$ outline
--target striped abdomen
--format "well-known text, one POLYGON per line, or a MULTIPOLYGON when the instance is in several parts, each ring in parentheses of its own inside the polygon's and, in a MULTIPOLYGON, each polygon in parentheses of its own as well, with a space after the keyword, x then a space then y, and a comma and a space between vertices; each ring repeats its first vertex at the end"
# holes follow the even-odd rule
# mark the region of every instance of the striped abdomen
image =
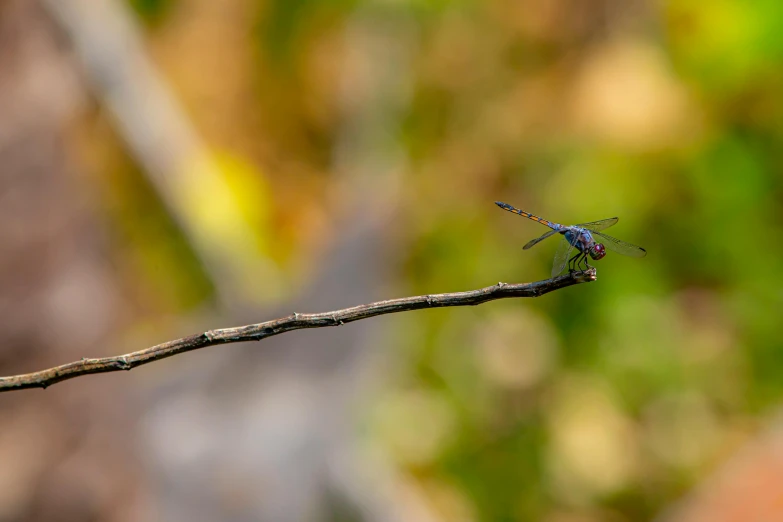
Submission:
POLYGON ((508 204, 501 202, 495 202, 499 207, 510 212, 517 214, 542 224, 551 228, 558 231, 561 227, 560 225, 556 224, 537 216, 514 207, 508 204))

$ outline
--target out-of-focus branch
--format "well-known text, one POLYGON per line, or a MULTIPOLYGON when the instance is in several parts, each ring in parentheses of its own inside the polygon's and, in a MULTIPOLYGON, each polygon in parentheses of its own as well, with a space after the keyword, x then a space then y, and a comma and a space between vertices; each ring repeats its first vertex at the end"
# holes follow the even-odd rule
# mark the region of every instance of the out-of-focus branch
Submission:
POLYGON ((471 306, 498 299, 522 297, 537 297, 555 290, 581 283, 596 281, 596 270, 591 269, 533 283, 511 284, 501 283, 481 289, 463 292, 435 294, 387 300, 324 313, 306 314, 294 313, 286 317, 260 323, 237 327, 213 330, 167 342, 145 349, 119 356, 100 358, 87 358, 37 372, 0 378, 0 392, 39 387, 43 388, 68 379, 90 374, 129 370, 141 365, 189 351, 215 345, 249 341, 257 341, 293 330, 334 326, 382 315, 422 309, 461 306, 471 306))
POLYGON ((202 262, 216 290, 220 304, 229 308, 239 305, 275 302, 281 295, 281 275, 271 259, 255 251, 256 234, 240 212, 235 198, 212 154, 174 95, 166 81, 145 50, 142 34, 125 2, 117 0, 42 0, 44 5, 70 38, 75 52, 83 64, 90 87, 114 118, 117 130, 189 241, 195 253, 202 262))

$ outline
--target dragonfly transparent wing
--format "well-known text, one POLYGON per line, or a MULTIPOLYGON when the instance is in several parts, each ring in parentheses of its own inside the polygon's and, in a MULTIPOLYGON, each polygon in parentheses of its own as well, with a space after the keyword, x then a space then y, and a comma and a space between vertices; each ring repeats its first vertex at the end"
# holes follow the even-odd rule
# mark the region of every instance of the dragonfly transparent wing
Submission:
POLYGON ((614 217, 597 221, 585 223, 578 224, 576 226, 588 229, 588 230, 596 232, 599 231, 604 230, 614 225, 618 222, 619 218, 618 217, 614 217))
POLYGON ((559 245, 556 253, 554 259, 551 277, 555 277, 563 272, 574 249, 573 244, 572 246, 564 236, 559 245))
POLYGON ((550 230, 541 236, 530 241, 522 249, 526 250, 531 248, 543 240, 549 237, 558 232, 557 230, 550 230))
POLYGON ((625 242, 613 237, 597 231, 591 231, 594 235, 601 239, 606 248, 620 254, 632 257, 642 257, 646 256, 646 250, 641 247, 625 242))

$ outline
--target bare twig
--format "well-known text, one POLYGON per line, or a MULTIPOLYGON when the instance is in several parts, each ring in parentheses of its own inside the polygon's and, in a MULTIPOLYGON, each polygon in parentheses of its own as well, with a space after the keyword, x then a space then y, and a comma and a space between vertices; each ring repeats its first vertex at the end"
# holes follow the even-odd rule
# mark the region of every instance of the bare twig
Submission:
POLYGON ((174 340, 123 355, 103 358, 87 358, 37 372, 0 378, 0 392, 38 387, 43 388, 68 379, 90 374, 129 370, 141 365, 189 351, 215 345, 249 341, 257 341, 293 330, 334 326, 385 314, 429 308, 476 305, 497 299, 521 297, 537 297, 552 291, 596 279, 596 270, 591 269, 533 283, 513 284, 500 283, 481 289, 463 292, 436 294, 387 300, 329 312, 310 314, 294 313, 289 316, 265 322, 232 328, 218 329, 174 340))

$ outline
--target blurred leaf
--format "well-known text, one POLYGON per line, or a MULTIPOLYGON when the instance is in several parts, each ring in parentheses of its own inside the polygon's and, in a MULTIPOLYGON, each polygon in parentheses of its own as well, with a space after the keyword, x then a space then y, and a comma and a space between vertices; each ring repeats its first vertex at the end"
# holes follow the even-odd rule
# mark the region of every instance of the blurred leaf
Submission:
POLYGON ((258 28, 260 38, 259 42, 261 49, 271 57, 284 70, 288 68, 292 53, 300 50, 298 46, 303 32, 308 28, 314 29, 322 26, 329 20, 339 20, 339 15, 348 11, 361 0, 273 0, 268 7, 269 11, 258 28))
POLYGON ((158 24, 162 22, 165 15, 174 7, 178 0, 127 0, 130 5, 147 23, 158 24))

